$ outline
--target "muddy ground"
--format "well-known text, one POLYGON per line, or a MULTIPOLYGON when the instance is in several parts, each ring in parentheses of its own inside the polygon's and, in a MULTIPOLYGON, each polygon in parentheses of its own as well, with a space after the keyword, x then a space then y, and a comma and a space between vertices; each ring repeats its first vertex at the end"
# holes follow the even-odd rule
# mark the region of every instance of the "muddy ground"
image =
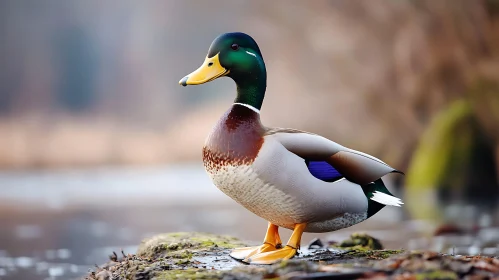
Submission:
POLYGON ((493 257, 446 255, 433 252, 410 252, 399 250, 383 250, 380 241, 364 234, 353 234, 349 240, 334 244, 324 244, 318 239, 300 250, 300 254, 291 260, 268 266, 247 265, 232 259, 228 254, 232 248, 250 245, 232 237, 198 233, 169 233, 155 236, 142 242, 136 254, 124 252, 110 254, 110 262, 101 266, 96 266, 95 270, 85 277, 86 280, 145 279, 499 279, 499 258, 493 257))

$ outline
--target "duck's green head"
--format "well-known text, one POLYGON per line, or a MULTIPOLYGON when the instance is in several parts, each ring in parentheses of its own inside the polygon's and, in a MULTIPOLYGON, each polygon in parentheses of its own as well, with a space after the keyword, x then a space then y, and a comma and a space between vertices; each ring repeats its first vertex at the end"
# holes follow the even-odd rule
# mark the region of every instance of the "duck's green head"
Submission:
POLYGON ((202 65, 196 70, 180 80, 179 84, 184 86, 191 85, 197 85, 212 81, 220 77, 227 76, 231 78, 236 82, 238 90, 238 95, 236 102, 250 105, 260 109, 266 86, 266 71, 264 62, 259 47, 253 38, 246 34, 238 32, 226 33, 219 36, 213 41, 210 47, 206 58, 202 65))

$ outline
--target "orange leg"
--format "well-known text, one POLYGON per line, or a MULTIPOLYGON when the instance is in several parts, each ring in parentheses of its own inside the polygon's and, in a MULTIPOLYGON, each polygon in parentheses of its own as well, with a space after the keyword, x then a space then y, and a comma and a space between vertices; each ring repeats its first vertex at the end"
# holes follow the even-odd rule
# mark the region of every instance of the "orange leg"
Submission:
POLYGON ((254 255, 259 254, 264 252, 268 252, 276 250, 281 247, 281 240, 278 231, 278 226, 275 225, 269 222, 267 231, 262 245, 253 247, 249 247, 237 248, 233 250, 229 255, 235 259, 242 260, 248 258, 254 255))
POLYGON ((300 224, 296 224, 294 228, 293 232, 287 244, 284 248, 268 252, 256 254, 244 260, 246 262, 253 264, 272 264, 282 260, 290 259, 294 256, 299 248, 302 235, 306 227, 305 223, 300 224))

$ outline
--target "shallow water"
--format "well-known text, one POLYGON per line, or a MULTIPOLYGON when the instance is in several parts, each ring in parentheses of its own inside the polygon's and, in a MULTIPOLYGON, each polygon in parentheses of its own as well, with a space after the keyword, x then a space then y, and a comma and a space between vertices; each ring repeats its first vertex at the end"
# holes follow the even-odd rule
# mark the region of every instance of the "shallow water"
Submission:
MULTIPOLYGON (((108 168, 85 170, 38 171, 18 171, 0 172, 0 279, 73 279, 85 274, 97 264, 105 263, 111 253, 123 249, 125 253, 133 253, 142 239, 155 233, 177 231, 200 231, 231 235, 248 240, 260 240, 265 233, 266 222, 241 207, 213 186, 200 164, 142 169, 108 168)), ((455 254, 498 254, 499 230, 492 225, 474 235, 428 238, 424 234, 433 230, 433 223, 405 220, 402 210, 393 207, 383 209, 381 213, 369 220, 353 227, 332 233, 318 234, 305 234, 303 241, 304 245, 316 236, 326 240, 342 240, 354 231, 365 231, 381 239, 387 248, 429 248, 455 254)), ((288 230, 281 230, 284 240, 291 234, 288 230)))

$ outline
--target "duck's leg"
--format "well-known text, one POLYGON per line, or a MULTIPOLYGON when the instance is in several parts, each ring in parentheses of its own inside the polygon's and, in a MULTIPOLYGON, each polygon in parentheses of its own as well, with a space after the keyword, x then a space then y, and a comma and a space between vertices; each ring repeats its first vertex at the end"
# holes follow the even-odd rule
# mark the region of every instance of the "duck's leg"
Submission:
POLYGON ((296 224, 294 228, 293 232, 287 244, 284 248, 274 251, 262 253, 257 254, 251 257, 244 260, 246 262, 252 264, 272 264, 281 260, 291 259, 296 253, 300 246, 301 237, 306 227, 306 222, 301 224, 296 224))
POLYGON ((267 231, 262 245, 253 247, 249 247, 237 248, 233 250, 230 254, 231 257, 238 260, 242 260, 252 256, 260 253, 273 251, 281 247, 281 240, 278 231, 278 226, 273 224, 269 222, 267 231))

